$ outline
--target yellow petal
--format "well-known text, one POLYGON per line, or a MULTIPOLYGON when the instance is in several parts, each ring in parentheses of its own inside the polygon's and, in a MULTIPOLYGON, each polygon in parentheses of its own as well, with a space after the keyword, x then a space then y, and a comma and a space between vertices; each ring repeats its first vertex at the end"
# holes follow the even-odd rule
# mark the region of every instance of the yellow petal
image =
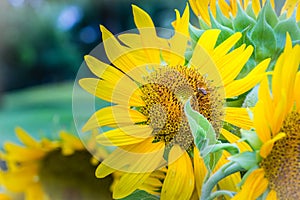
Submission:
POLYGON ((175 32, 174 36, 169 40, 171 49, 170 55, 169 55, 167 60, 165 59, 166 62, 170 65, 174 66, 179 65, 183 65, 185 61, 184 54, 186 50, 189 34, 188 30, 189 22, 189 8, 187 5, 183 13, 182 17, 180 17, 180 14, 178 10, 175 10, 176 14, 176 19, 172 24, 174 28, 175 32))
POLYGON ((188 4, 187 4, 183 13, 182 17, 180 17, 180 14, 178 10, 176 9, 175 8, 176 15, 176 19, 172 24, 174 28, 175 31, 180 33, 186 36, 189 36, 189 32, 188 28, 189 24, 189 8, 188 4))
POLYGON ((268 184, 268 180, 264 177, 265 173, 264 173, 263 169, 257 169, 253 171, 246 180, 242 187, 241 191, 236 194, 232 199, 232 200, 249 199, 257 199, 267 188, 268 184))
POLYGON ((8 195, 0 193, 0 200, 11 200, 11 199, 8 195))
POLYGON ((226 106, 225 113, 226 113, 225 116, 224 121, 225 121, 232 124, 236 126, 247 130, 253 127, 253 123, 249 116, 249 114, 247 108, 228 107, 227 107, 226 106))
MULTIPOLYGON (((253 47, 252 46, 248 46, 245 50, 241 52, 239 56, 237 56, 231 60, 230 65, 227 65, 221 69, 221 73, 225 87, 227 87, 227 84, 230 84, 237 76, 240 72, 243 67, 249 59, 253 51, 253 47)), ((239 48, 243 48, 245 46, 243 45, 239 48)))
POLYGON ((264 104, 263 100, 259 100, 254 108, 254 121, 253 121, 256 132, 260 140, 264 143, 271 139, 271 132, 269 124, 265 116, 264 107, 265 109, 265 102, 264 104))
POLYGON ((260 155, 264 158, 266 158, 268 156, 272 149, 274 144, 276 141, 281 139, 287 135, 284 133, 278 133, 277 135, 270 140, 264 143, 261 148, 260 151, 260 155))
POLYGON ((118 104, 134 106, 142 106, 145 104, 141 97, 143 95, 136 84, 126 76, 123 76, 122 79, 117 82, 113 83, 105 80, 103 80, 92 78, 85 78, 80 80, 79 83, 85 90, 93 95, 98 97, 109 102, 115 103, 118 104))
POLYGON ((75 150, 80 150, 84 149, 84 147, 80 139, 64 131, 61 131, 60 133, 60 137, 63 141, 62 148, 62 154, 65 155, 69 155, 73 154, 75 150))
POLYGON ((300 111, 300 92, 299 88, 300 82, 300 72, 298 72, 296 76, 295 84, 294 89, 294 98, 296 102, 296 108, 299 113, 300 111))
POLYGON ((218 3, 223 14, 228 18, 230 17, 229 12, 230 14, 230 8, 228 4, 225 0, 219 0, 218 3))
POLYGON ((101 25, 100 29, 102 33, 102 37, 103 43, 107 56, 112 63, 117 67, 126 73, 126 72, 130 71, 134 69, 138 66, 142 66, 146 62, 139 59, 135 59, 134 54, 134 52, 126 47, 121 45, 117 39, 113 36, 111 32, 108 31, 105 27, 101 25))
POLYGON ((210 25, 210 18, 208 10, 209 1, 211 0, 200 0, 202 1, 196 0, 189 0, 189 2, 193 11, 197 16, 202 18, 205 22, 206 23, 209 25, 210 25))
MULTIPOLYGON (((232 70, 236 72, 234 73, 239 73, 241 70, 243 66, 242 66, 239 64, 235 63, 236 61, 240 62, 241 59, 238 57, 245 51, 246 45, 244 44, 239 47, 234 49, 225 55, 221 57, 217 58, 214 58, 215 62, 217 66, 220 71, 225 71, 225 73, 227 69, 231 69, 232 70), (234 68, 232 66, 233 63, 236 67, 234 68), (238 68, 239 69, 234 69, 236 68, 238 68)), ((213 56, 213 51, 211 55, 213 56)), ((236 74, 235 76, 237 76, 236 74)), ((223 77, 225 77, 224 75, 223 77)))
POLYGON ((207 174, 207 169, 203 159, 200 155, 200 153, 196 146, 195 148, 194 146, 194 166, 195 184, 196 189, 198 196, 198 200, 201 195, 201 191, 203 183, 207 174))
POLYGON ((295 80, 295 76, 297 72, 299 65, 299 58, 300 52, 297 46, 294 48, 292 48, 292 41, 288 33, 286 37, 286 42, 284 51, 280 56, 277 61, 275 65, 272 82, 272 91, 275 105, 277 105, 279 101, 281 101, 282 96, 282 92, 285 93, 287 99, 286 100, 286 105, 287 111, 286 109, 287 113, 289 110, 293 105, 293 93, 295 80))
POLYGON ((296 21, 300 21, 300 2, 297 7, 296 14, 296 21))
POLYGON ((38 142, 33 139, 27 132, 19 127, 18 126, 15 130, 17 136, 23 144, 29 147, 38 148, 40 146, 38 142))
POLYGON ((150 16, 143 10, 137 6, 136 5, 132 5, 133 12, 135 24, 136 24, 137 28, 146 28, 148 27, 153 28, 155 27, 153 22, 150 16))
POLYGON ((15 160, 19 162, 30 161, 34 160, 38 160, 44 156, 45 154, 46 153, 42 150, 40 150, 33 148, 29 148, 20 146, 13 143, 5 143, 4 146, 5 151, 7 152, 7 157, 8 155, 9 159, 15 160))
POLYGON ((225 56, 228 51, 235 45, 242 36, 243 35, 239 32, 236 33, 232 35, 219 45, 215 48, 214 53, 214 59, 216 59, 216 60, 220 58, 221 57, 225 56))
POLYGON ((103 178, 112 173, 116 171, 116 169, 110 167, 102 163, 97 167, 97 168, 95 172, 95 176, 98 178, 103 178))
POLYGON ((126 34, 122 34, 118 35, 118 37, 125 45, 130 47, 134 49, 138 49, 143 47, 142 40, 141 41, 141 36, 139 34, 131 33, 124 33, 126 34))
POLYGON ((237 0, 230 0, 231 12, 234 16, 236 15, 237 11, 237 0))
POLYGON ((299 0, 286 0, 284 6, 282 8, 281 13, 284 13, 282 12, 287 11, 287 17, 289 17, 293 14, 294 10, 299 2, 299 0))
POLYGON ((10 172, 6 173, 3 174, 3 182, 2 184, 9 190, 13 192, 24 192, 28 186, 34 183, 34 178, 37 176, 38 170, 35 166, 35 168, 29 168, 22 170, 14 172, 10 172))
POLYGON ((92 129, 102 127, 100 126, 119 127, 133 125, 133 124, 146 121, 148 119, 145 116, 136 110, 131 109, 127 106, 117 105, 113 106, 109 106, 101 109, 94 113, 86 123, 82 129, 84 132, 92 129))
POLYGON ((108 146, 121 146, 133 144, 142 142, 143 141, 147 138, 151 136, 153 129, 150 127, 146 125, 132 125, 130 126, 126 126, 111 130, 97 136, 97 140, 100 144, 108 146))
MULTIPOLYGON (((85 57, 84 55, 84 59, 87 65, 92 72, 93 73, 100 78, 104 72, 106 70, 110 68, 114 68, 113 67, 105 63, 90 55, 86 55, 85 57)), ((116 69, 116 73, 118 73, 117 71, 116 69)))
POLYGON ((192 58, 190 60, 189 65, 193 68, 199 71, 203 76, 207 76, 207 80, 211 80, 215 87, 219 87, 223 86, 223 84, 221 76, 212 58, 202 46, 197 44, 193 52, 192 58))
POLYGON ((221 31, 217 29, 211 29, 204 32, 199 39, 197 44, 203 47, 207 52, 212 53, 214 49, 216 43, 219 35, 221 31))
POLYGON ((222 134, 226 139, 227 140, 231 143, 236 143, 238 146, 241 152, 250 151, 252 151, 251 147, 245 142, 239 142, 240 138, 226 130, 227 129, 221 129, 222 134))
POLYGON ((268 194, 266 198, 266 200, 277 200, 278 198, 277 199, 277 195, 276 191, 272 190, 268 193, 268 194))
POLYGON ((153 143, 151 142, 155 139, 153 137, 146 139, 142 142, 136 144, 125 146, 118 148, 107 157, 100 165, 97 170, 97 177, 103 177, 107 175, 115 170, 122 171, 130 173, 142 173, 151 172, 155 170, 160 168, 166 164, 164 160, 163 161, 164 144, 163 142, 153 143))
POLYGON ((266 75, 260 84, 258 94, 258 99, 262 100, 264 102, 264 106, 263 111, 264 109, 264 115, 267 122, 271 122, 274 111, 273 104, 271 97, 271 95, 269 89, 268 77, 266 75))
POLYGON ((175 199, 182 200, 186 200, 190 199, 194 189, 194 180, 193 167, 189 155, 176 144, 171 150, 169 154, 169 162, 167 175, 164 181, 161 194, 161 199, 164 200, 175 199), (181 156, 178 158, 179 154, 181 156))
POLYGON ((241 79, 233 81, 233 82, 225 86, 226 93, 226 97, 232 97, 237 96, 246 92, 250 90, 251 89, 262 80, 265 75, 265 73, 264 73, 268 66, 270 61, 270 59, 266 59, 259 64, 245 77, 241 79))
POLYGON ((50 197, 47 197, 45 192, 44 192, 42 187, 39 183, 36 183, 29 185, 26 191, 25 192, 25 199, 28 200, 45 200, 49 198, 50 197))
POLYGON ((113 193, 113 198, 116 199, 120 199, 125 197, 129 195, 140 187, 150 175, 152 173, 148 172, 150 173, 126 173, 123 175, 122 176, 119 182, 115 185, 113 193))
POLYGON ((286 95, 282 89, 282 94, 280 99, 278 103, 275 107, 274 109, 274 113, 272 117, 272 121, 271 125, 272 135, 273 136, 279 132, 284 120, 285 119, 288 112, 287 107, 287 99, 286 95))
POLYGON ((259 13, 261 6, 260 5, 260 1, 258 0, 252 0, 252 7, 255 14, 257 17, 258 12, 259 13))
POLYGON ((134 5, 132 5, 133 12, 135 24, 138 29, 140 33, 143 46, 149 48, 144 48, 145 53, 148 57, 152 64, 153 63, 160 63, 160 53, 158 48, 156 47, 161 47, 161 40, 159 40, 156 34, 156 31, 154 27, 155 27, 151 18, 147 13, 138 7, 134 5), (151 49, 150 48, 150 47, 155 47, 151 49))

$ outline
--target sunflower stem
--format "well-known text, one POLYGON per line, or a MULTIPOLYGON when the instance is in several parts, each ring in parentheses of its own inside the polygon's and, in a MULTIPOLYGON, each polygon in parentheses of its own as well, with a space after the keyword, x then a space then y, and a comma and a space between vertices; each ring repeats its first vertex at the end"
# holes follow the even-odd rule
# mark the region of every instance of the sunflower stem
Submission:
POLYGON ((222 195, 226 196, 224 195, 226 195, 230 197, 231 199, 235 194, 235 192, 224 190, 218 190, 220 191, 213 192, 208 199, 208 200, 212 200, 222 195))
POLYGON ((236 163, 231 161, 232 162, 229 162, 224 165, 209 178, 203 185, 202 190, 202 194, 200 198, 200 200, 204 200, 211 199, 212 195, 211 194, 213 189, 217 184, 219 181, 228 176, 232 174, 240 171, 244 171, 245 169, 240 166, 240 165, 236 163))

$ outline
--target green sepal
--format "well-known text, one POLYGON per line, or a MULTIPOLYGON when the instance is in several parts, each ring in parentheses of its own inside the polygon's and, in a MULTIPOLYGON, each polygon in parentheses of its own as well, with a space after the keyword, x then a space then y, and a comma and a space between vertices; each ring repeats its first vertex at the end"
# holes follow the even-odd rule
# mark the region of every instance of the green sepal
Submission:
POLYGON ((192 50, 187 50, 184 55, 186 60, 185 63, 185 65, 188 65, 190 59, 192 58, 193 52, 192 50))
POLYGON ((189 30, 190 36, 192 40, 192 42, 198 43, 197 42, 201 36, 204 32, 204 30, 199 29, 190 24, 189 25, 189 30))
POLYGON ((256 133, 254 131, 248 130, 244 130, 242 129, 241 131, 242 139, 246 140, 249 143, 253 150, 259 150, 263 143, 261 141, 258 137, 256 133))
POLYGON ((270 25, 266 22, 264 9, 262 11, 258 17, 257 24, 254 26, 250 36, 250 38, 255 48, 255 58, 257 62, 259 62, 266 58, 267 58, 273 55, 276 50, 276 40, 275 33, 270 25))
POLYGON ((265 14, 266 20, 271 27, 275 27, 278 22, 278 18, 276 14, 274 9, 273 9, 271 4, 270 1, 271 0, 267 0, 267 2, 265 4, 263 9, 265 9, 265 14))
POLYGON ((216 4, 216 20, 221 24, 232 29, 233 29, 233 25, 231 20, 224 16, 218 4, 216 4))
POLYGON ((294 17, 293 17, 288 18, 288 19, 280 21, 279 22, 274 28, 275 36, 276 34, 277 44, 278 48, 281 50, 284 48, 286 39, 286 34, 287 32, 290 34, 292 41, 299 40, 300 40, 300 29, 297 25, 296 21, 294 17))
POLYGON ((208 140, 207 145, 216 144, 217 140, 216 139, 216 134, 214 129, 211 124, 203 115, 196 111, 191 107, 190 99, 185 103, 184 108, 184 112, 188 120, 189 125, 191 129, 191 131, 193 135, 195 144, 198 149, 201 150, 202 148, 201 144, 203 144, 203 140, 207 139, 208 140))
POLYGON ((157 200, 160 198, 157 196, 155 196, 146 192, 142 190, 137 190, 131 194, 130 195, 126 197, 121 199, 122 200, 157 200))
POLYGON ((237 163, 246 170, 248 170, 254 167, 255 166, 257 166, 259 161, 260 161, 260 157, 257 154, 257 152, 251 152, 247 151, 239 154, 234 155, 228 158, 229 160, 237 163))
POLYGON ((246 11, 247 15, 253 19, 256 20, 256 16, 252 8, 252 3, 249 3, 245 11, 246 11))
POLYGON ((257 86, 253 88, 246 96, 242 105, 242 106, 246 108, 250 107, 254 107, 256 104, 258 100, 258 86, 257 86))
POLYGON ((216 29, 222 30, 221 31, 221 32, 219 36, 217 41, 217 45, 221 43, 227 39, 228 38, 235 33, 234 30, 231 29, 221 24, 216 20, 210 10, 209 12, 211 24, 211 28, 216 29))
POLYGON ((211 28, 210 27, 204 20, 199 17, 198 18, 199 24, 201 29, 203 30, 207 30, 211 28))
POLYGON ((234 29, 236 32, 245 30, 246 29, 251 29, 256 23, 254 19, 247 15, 247 14, 243 9, 238 0, 238 9, 236 17, 233 20, 234 29))

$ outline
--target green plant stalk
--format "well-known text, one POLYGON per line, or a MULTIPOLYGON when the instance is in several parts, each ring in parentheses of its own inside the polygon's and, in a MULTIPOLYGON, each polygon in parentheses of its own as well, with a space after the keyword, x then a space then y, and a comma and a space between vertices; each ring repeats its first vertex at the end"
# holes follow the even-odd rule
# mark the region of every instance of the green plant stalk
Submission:
POLYGON ((200 198, 200 200, 206 200, 211 198, 211 194, 213 189, 218 182, 224 178, 232 174, 240 171, 244 171, 245 169, 240 166, 240 165, 236 163, 231 161, 231 162, 225 164, 205 182, 202 188, 202 194, 200 198))
POLYGON ((222 195, 226 195, 230 197, 231 199, 235 194, 235 192, 224 190, 218 190, 220 191, 213 192, 210 196, 208 200, 212 200, 222 195))

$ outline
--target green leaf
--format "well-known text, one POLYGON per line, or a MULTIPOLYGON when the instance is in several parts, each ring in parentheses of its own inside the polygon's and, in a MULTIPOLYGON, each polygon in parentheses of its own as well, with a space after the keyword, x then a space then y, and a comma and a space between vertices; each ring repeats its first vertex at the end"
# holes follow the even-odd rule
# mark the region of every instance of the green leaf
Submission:
POLYGON ((272 28, 266 21, 264 13, 260 13, 257 24, 254 26, 250 36, 251 40, 252 41, 255 48, 255 58, 257 62, 259 62, 266 58, 270 57, 275 53, 276 49, 276 39, 275 34, 272 28))
POLYGON ((247 152, 249 151, 234 155, 228 158, 228 159, 237 163, 242 167, 247 170, 248 170, 254 167, 255 165, 256 167, 259 160, 257 156, 256 152, 247 152))
POLYGON ((208 144, 214 144, 217 142, 216 138, 216 134, 212 126, 208 120, 201 114, 193 109, 191 106, 190 99, 186 102, 186 103, 184 107, 184 111, 189 123, 194 139, 196 145, 199 150, 202 149, 203 140, 207 139, 208 140, 208 144))
POLYGON ((157 200, 160 198, 158 197, 153 195, 146 192, 142 190, 138 190, 134 192, 130 195, 126 197, 121 199, 122 200, 157 200))

